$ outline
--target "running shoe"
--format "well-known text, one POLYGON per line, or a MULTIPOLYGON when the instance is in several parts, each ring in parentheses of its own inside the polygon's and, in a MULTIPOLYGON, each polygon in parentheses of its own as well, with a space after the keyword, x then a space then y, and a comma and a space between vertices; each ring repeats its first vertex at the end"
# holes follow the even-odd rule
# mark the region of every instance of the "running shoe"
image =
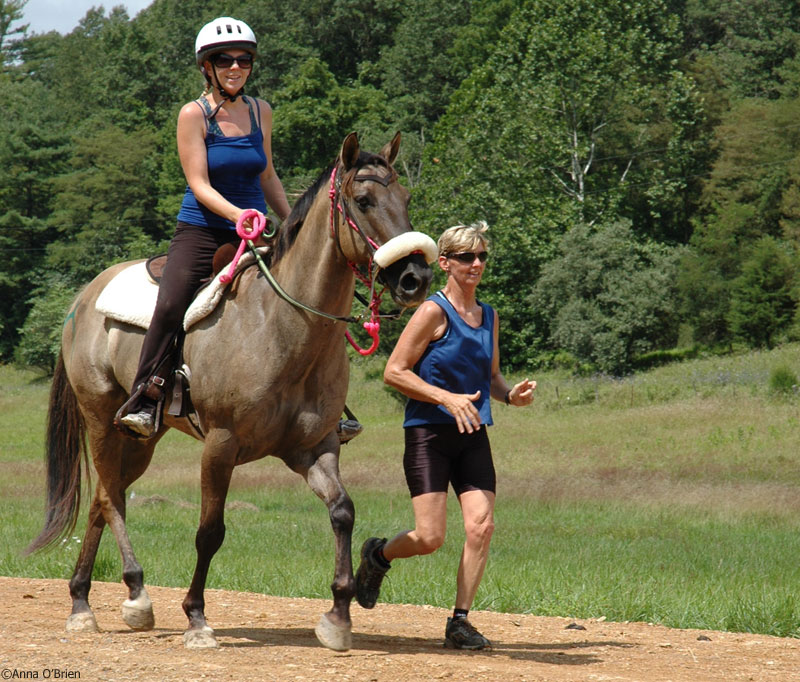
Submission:
POLYGON ((361 562, 355 577, 356 583, 356 599, 363 608, 370 609, 374 607, 378 599, 382 581, 390 566, 387 562, 385 566, 375 557, 376 550, 383 547, 388 540, 372 537, 365 541, 361 549, 361 562))
POLYGON ((491 642, 485 637, 465 618, 456 618, 448 617, 447 622, 445 636, 444 647, 448 648, 472 650, 491 649, 491 642))

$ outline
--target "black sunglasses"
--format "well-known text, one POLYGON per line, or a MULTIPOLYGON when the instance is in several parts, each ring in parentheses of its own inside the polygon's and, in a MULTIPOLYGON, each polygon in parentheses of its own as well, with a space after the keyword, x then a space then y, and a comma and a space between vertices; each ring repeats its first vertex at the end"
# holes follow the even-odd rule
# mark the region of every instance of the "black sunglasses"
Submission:
POLYGON ((247 54, 236 57, 223 53, 219 53, 212 56, 211 59, 212 63, 216 66, 224 69, 231 68, 234 63, 238 63, 239 67, 246 70, 252 68, 253 62, 253 57, 251 54, 247 54))
POLYGON ((474 262, 476 256, 482 264, 487 261, 488 254, 485 250, 478 252, 464 252, 447 254, 446 258, 452 258, 464 263, 470 264, 474 262))

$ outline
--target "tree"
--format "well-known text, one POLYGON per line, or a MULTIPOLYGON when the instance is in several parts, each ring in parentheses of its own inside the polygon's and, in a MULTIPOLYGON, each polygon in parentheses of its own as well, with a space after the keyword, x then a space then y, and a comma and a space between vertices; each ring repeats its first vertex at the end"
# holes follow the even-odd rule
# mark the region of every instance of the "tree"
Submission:
MULTIPOLYGON (((278 0, 250 0, 235 9, 235 16, 244 20, 253 28, 260 43, 259 64, 250 83, 269 101, 273 92, 290 81, 299 65, 315 57, 325 63, 339 84, 350 85, 358 80, 360 72, 376 60, 395 34, 404 3, 398 0, 296 0, 289 2, 278 0)), ((209 12, 207 3, 198 13, 203 16, 209 12)), ((192 26, 195 32, 200 26, 192 26)))
MULTIPOLYGON (((800 235, 800 5, 794 0, 485 0, 295 0, 252 0, 216 7, 200 0, 157 0, 131 20, 122 6, 91 8, 70 35, 29 33, 20 23, 25 0, 0 0, 0 102, 0 245, 6 258, 0 268, 0 359, 10 358, 31 305, 30 288, 56 269, 75 285, 114 261, 154 252, 171 232, 186 182, 176 152, 175 122, 179 106, 201 94, 203 83, 192 54, 198 27, 220 14, 232 13, 248 22, 259 37, 260 53, 246 92, 270 101, 274 110, 274 161, 290 192, 302 190, 335 155, 343 135, 357 129, 365 147, 377 149, 399 128, 405 137, 397 167, 413 194, 411 222, 434 237, 450 224, 487 219, 492 253, 481 292, 500 312, 503 360, 512 368, 535 362, 553 346, 554 320, 521 293, 533 289, 547 263, 560 256, 560 238, 575 226, 590 225, 595 232, 620 221, 630 222, 638 243, 691 244, 680 259, 681 310, 699 340, 710 343, 767 343, 746 330, 739 312, 756 299, 756 244, 769 235, 780 253, 793 253, 800 235)), ((570 320, 590 320, 590 310, 576 305, 570 320)), ((792 333, 781 321, 772 344, 792 333)))
MULTIPOLYGON (((128 130, 149 125, 155 130, 165 130, 171 137, 175 136, 175 116, 182 105, 202 93, 204 80, 195 63, 194 52, 195 37, 202 24, 218 15, 218 9, 198 0, 158 0, 147 7, 132 21, 110 21, 98 37, 99 47, 106 58, 109 74, 104 86, 106 92, 104 98, 115 112, 114 122, 128 130)), ((258 64, 256 73, 269 66, 271 59, 265 59, 258 64)))
POLYGON ((4 104, 4 116, 0 117, 0 138, 4 142, 0 147, 0 167, 3 171, 0 175, 0 211, 6 212, 15 211, 28 218, 44 218, 50 213, 52 194, 51 179, 63 169, 68 155, 69 137, 60 127, 54 112, 58 110, 57 103, 42 84, 26 80, 22 84, 9 80, 0 80, 0 96, 4 104))
POLYGON ((800 223, 800 133, 796 125, 800 114, 800 97, 775 100, 750 100, 738 102, 717 129, 720 148, 710 176, 704 185, 698 211, 695 215, 696 226, 679 276, 684 315, 694 328, 695 338, 706 343, 731 342, 733 335, 731 310, 734 281, 743 274, 743 266, 755 245, 767 235, 796 246, 800 223))
POLYGON ((23 10, 28 0, 0 0, 0 62, 4 67, 12 58, 12 51, 10 47, 12 43, 11 37, 19 34, 23 34, 27 31, 28 25, 21 25, 13 26, 14 22, 20 20, 23 16, 23 10))
MULTIPOLYGON (((692 234, 692 218, 696 212, 702 191, 702 182, 713 162, 713 121, 706 113, 706 103, 692 76, 678 71, 673 71, 656 108, 663 113, 663 120, 654 122, 647 132, 651 149, 635 154, 629 186, 621 211, 637 220, 637 231, 662 242, 680 244, 688 243, 692 234)), ((625 150, 620 148, 619 153, 624 154, 625 150)))
POLYGON ((0 331, 0 360, 10 359, 18 337, 17 331, 28 314, 30 288, 35 280, 31 273, 42 264, 46 246, 53 236, 46 228, 46 219, 50 212, 53 194, 52 178, 64 168, 67 155, 67 138, 53 121, 53 111, 57 109, 45 89, 38 83, 16 81, 6 73, 0 76, 0 99, 4 103, 3 115, 0 119, 0 242, 3 259, 0 269, 0 316, 5 323, 0 331))
POLYGON ((70 303, 77 293, 75 288, 67 282, 65 277, 55 274, 44 277, 44 283, 32 291, 29 301, 31 308, 23 326, 19 329, 20 340, 15 353, 15 360, 19 365, 39 367, 52 375, 60 351, 63 326, 70 321, 65 320, 70 303))
POLYGON ((36 219, 27 218, 16 211, 8 211, 0 215, 0 248, 3 254, 3 262, 0 268, 0 317, 3 321, 0 331, 0 361, 9 360, 13 355, 13 351, 18 339, 18 329, 24 322, 30 306, 29 300, 31 288, 37 281, 33 273, 40 264, 44 256, 48 237, 44 222, 36 219))
MULTIPOLYGON (((308 41, 318 49, 322 60, 327 64, 340 83, 355 82, 364 64, 375 60, 382 50, 397 34, 398 23, 406 4, 403 0, 306 0, 303 4, 312 6, 306 12, 310 15, 308 41)), ((297 7, 302 11, 306 7, 297 7)))
POLYGON ((574 226, 560 240, 558 256, 545 265, 531 297, 541 328, 550 348, 566 350, 582 363, 588 363, 604 372, 619 375, 629 371, 636 356, 651 350, 672 347, 677 339, 678 318, 675 311, 677 258, 675 249, 650 242, 638 241, 628 221, 600 225, 596 230, 584 224, 574 226))
POLYGON ((432 124, 444 111, 450 96, 466 73, 455 71, 451 51, 460 31, 469 21, 472 2, 460 0, 411 0, 403 3, 403 16, 394 34, 393 42, 383 50, 377 63, 362 74, 362 79, 379 85, 391 103, 393 117, 400 130, 417 132, 432 124))
POLYGON ((157 193, 155 189, 156 171, 154 135, 147 130, 129 134, 110 124, 92 136, 75 140, 71 171, 56 178, 54 184, 57 193, 49 223, 60 237, 48 246, 47 263, 58 272, 69 273, 73 284, 83 284, 113 263, 157 252, 157 245, 172 231, 172 225, 166 226, 157 220, 155 212, 157 193))
POLYGON ((283 178, 288 182, 293 177, 303 178, 304 190, 309 170, 315 174, 333 160, 338 153, 342 141, 348 132, 375 124, 382 119, 382 113, 385 109, 385 101, 381 93, 370 86, 345 87, 338 84, 325 63, 313 57, 301 66, 295 78, 290 80, 282 89, 273 93, 274 108, 281 113, 275 116, 273 131, 273 151, 276 167, 283 178))
POLYGON ((785 66, 797 56, 800 43, 800 5, 794 0, 740 0, 733 2, 726 0, 690 0, 686 3, 685 26, 685 42, 688 53, 696 60, 708 57, 715 70, 720 74, 723 86, 734 99, 755 97, 773 99, 778 96, 785 78, 785 66))
POLYGON ((800 263, 796 250, 790 250, 786 244, 770 236, 764 236, 756 242, 741 267, 741 274, 733 281, 731 289, 731 302, 728 319, 735 338, 742 340, 750 346, 772 348, 777 337, 789 329, 798 310, 797 286, 800 263))
POLYGON ((673 175, 698 173, 692 158, 704 145, 702 109, 691 79, 680 74, 674 60, 679 42, 677 19, 660 0, 593 2, 589 0, 520 2, 487 61, 476 68, 454 93, 426 151, 422 180, 414 195, 414 220, 443 226, 484 217, 491 223, 496 258, 485 276, 484 293, 496 306, 506 325, 501 340, 505 357, 516 366, 535 356, 537 340, 528 321, 535 312, 520 305, 517 289, 532 287, 543 264, 553 257, 558 237, 575 224, 609 222, 628 216, 639 231, 652 230, 658 238, 682 241, 690 231, 686 224, 696 188, 684 181, 667 182, 673 175), (666 147, 669 153, 648 154, 666 147), (667 225, 667 234, 654 228, 667 225))

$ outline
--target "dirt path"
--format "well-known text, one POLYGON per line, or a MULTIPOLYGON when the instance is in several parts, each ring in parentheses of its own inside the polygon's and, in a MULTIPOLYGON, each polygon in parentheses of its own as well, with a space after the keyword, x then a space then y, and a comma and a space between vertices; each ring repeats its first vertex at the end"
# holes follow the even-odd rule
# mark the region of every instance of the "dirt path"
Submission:
POLYGON ((343 654, 319 646, 312 630, 330 602, 208 590, 206 613, 222 646, 216 651, 186 651, 181 640, 186 622, 181 609, 183 589, 147 587, 155 607, 156 629, 146 633, 131 632, 122 621, 119 610, 126 593, 121 584, 94 583, 91 598, 101 633, 92 635, 67 633, 63 628, 70 606, 66 581, 0 578, 0 679, 52 679, 164 681, 218 680, 347 681, 404 682, 414 680, 494 680, 558 682, 576 681, 695 682, 797 682, 800 678, 800 640, 753 635, 671 629, 639 623, 577 622, 586 629, 567 628, 571 620, 476 611, 471 620, 495 643, 493 652, 458 652, 441 648, 446 611, 438 608, 379 604, 372 612, 353 606, 354 648, 343 654))

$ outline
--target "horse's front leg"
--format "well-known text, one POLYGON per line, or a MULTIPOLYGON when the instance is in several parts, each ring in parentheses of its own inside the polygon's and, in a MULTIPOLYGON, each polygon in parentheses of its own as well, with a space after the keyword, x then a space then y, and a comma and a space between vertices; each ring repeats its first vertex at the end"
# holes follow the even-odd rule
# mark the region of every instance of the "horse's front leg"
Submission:
POLYGON ((189 619, 189 628, 184 634, 184 643, 187 648, 215 648, 219 646, 213 631, 207 624, 204 611, 204 591, 211 560, 221 546, 225 536, 224 507, 238 448, 235 438, 226 431, 215 430, 206 436, 201 468, 201 487, 202 493, 200 522, 196 536, 197 561, 190 588, 183 602, 183 609, 189 619))
POLYGON ((340 479, 338 463, 338 438, 333 450, 322 453, 311 466, 305 474, 309 486, 327 505, 335 540, 335 568, 334 579, 331 587, 334 601, 332 609, 323 615, 315 631, 318 640, 327 647, 339 651, 351 649, 352 637, 350 613, 350 604, 355 592, 355 584, 352 565, 351 544, 355 513, 353 504, 340 479))

